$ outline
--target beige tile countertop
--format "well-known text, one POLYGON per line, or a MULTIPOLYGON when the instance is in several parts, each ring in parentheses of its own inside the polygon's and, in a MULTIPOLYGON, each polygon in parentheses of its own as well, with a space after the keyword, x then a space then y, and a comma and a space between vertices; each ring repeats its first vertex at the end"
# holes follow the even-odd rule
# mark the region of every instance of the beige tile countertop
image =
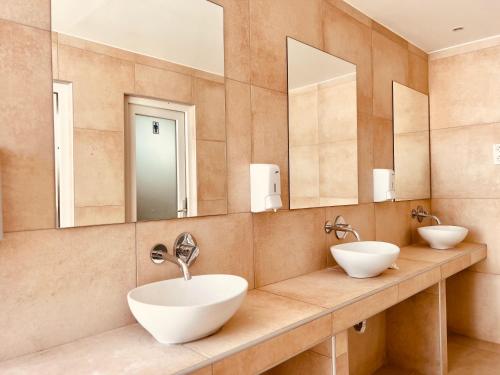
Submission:
POLYGON ((402 248, 398 262, 399 270, 387 270, 379 277, 367 279, 351 279, 337 266, 276 283, 249 292, 243 305, 233 318, 216 334, 200 340, 182 345, 163 345, 158 343, 144 330, 136 324, 0 363, 0 374, 112 374, 116 373, 125 374, 214 374, 259 373, 317 344, 360 321, 388 308, 485 258, 487 246, 480 244, 462 243, 455 250, 434 250, 424 245, 414 245, 402 248))

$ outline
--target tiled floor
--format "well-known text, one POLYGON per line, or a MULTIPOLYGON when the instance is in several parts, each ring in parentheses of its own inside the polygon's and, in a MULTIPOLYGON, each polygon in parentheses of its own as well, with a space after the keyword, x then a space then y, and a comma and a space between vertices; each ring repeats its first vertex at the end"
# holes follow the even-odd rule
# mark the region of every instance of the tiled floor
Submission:
POLYGON ((454 334, 449 334, 448 340, 449 375, 496 375, 500 374, 500 344, 496 344, 488 342, 472 339, 454 334))
MULTIPOLYGON (((477 340, 454 334, 449 334, 448 341, 448 355, 449 375, 500 375, 500 344, 496 344, 488 342, 477 340)), ((378 370, 374 375, 418 375, 418 373, 413 372, 388 365, 378 370)))

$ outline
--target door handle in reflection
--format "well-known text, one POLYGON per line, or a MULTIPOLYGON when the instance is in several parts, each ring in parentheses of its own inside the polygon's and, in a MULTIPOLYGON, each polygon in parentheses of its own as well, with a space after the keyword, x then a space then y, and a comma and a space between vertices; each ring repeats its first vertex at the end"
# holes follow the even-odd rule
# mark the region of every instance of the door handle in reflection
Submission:
POLYGON ((187 217, 187 209, 179 209, 181 210, 177 210, 178 218, 182 218, 187 217))
POLYGON ((187 206, 188 206, 187 198, 184 198, 182 202, 182 206, 185 208, 178 210, 177 209, 177 213, 184 213, 187 217, 188 210, 187 206))

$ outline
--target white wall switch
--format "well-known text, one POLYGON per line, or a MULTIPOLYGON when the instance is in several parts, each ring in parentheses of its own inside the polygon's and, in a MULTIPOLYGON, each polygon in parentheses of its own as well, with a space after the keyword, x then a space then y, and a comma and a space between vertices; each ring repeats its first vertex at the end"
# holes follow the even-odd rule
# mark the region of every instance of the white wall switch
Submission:
POLYGON ((494 164, 499 165, 500 165, 500 144, 494 144, 493 147, 493 154, 494 164))

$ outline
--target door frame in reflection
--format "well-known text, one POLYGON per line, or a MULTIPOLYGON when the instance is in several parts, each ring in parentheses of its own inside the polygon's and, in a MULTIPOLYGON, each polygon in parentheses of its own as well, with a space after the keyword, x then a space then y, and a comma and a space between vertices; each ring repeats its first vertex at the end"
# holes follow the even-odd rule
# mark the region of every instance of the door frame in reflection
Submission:
POLYGON ((125 162, 126 222, 137 222, 137 197, 135 165, 136 161, 135 134, 135 116, 139 115, 176 120, 177 134, 177 143, 182 142, 184 146, 179 148, 185 156, 185 164, 177 158, 177 170, 178 190, 177 198, 178 218, 197 216, 196 139, 195 106, 165 101, 129 96, 125 96, 126 117, 125 138, 125 162), (183 191, 179 191, 180 184, 183 191), (184 128, 183 132, 178 130, 184 128))
POLYGON ((53 80, 53 114, 54 140, 55 188, 56 220, 56 228, 69 228, 75 226, 75 209, 74 186, 74 162, 73 139, 73 84, 69 82, 53 80))

